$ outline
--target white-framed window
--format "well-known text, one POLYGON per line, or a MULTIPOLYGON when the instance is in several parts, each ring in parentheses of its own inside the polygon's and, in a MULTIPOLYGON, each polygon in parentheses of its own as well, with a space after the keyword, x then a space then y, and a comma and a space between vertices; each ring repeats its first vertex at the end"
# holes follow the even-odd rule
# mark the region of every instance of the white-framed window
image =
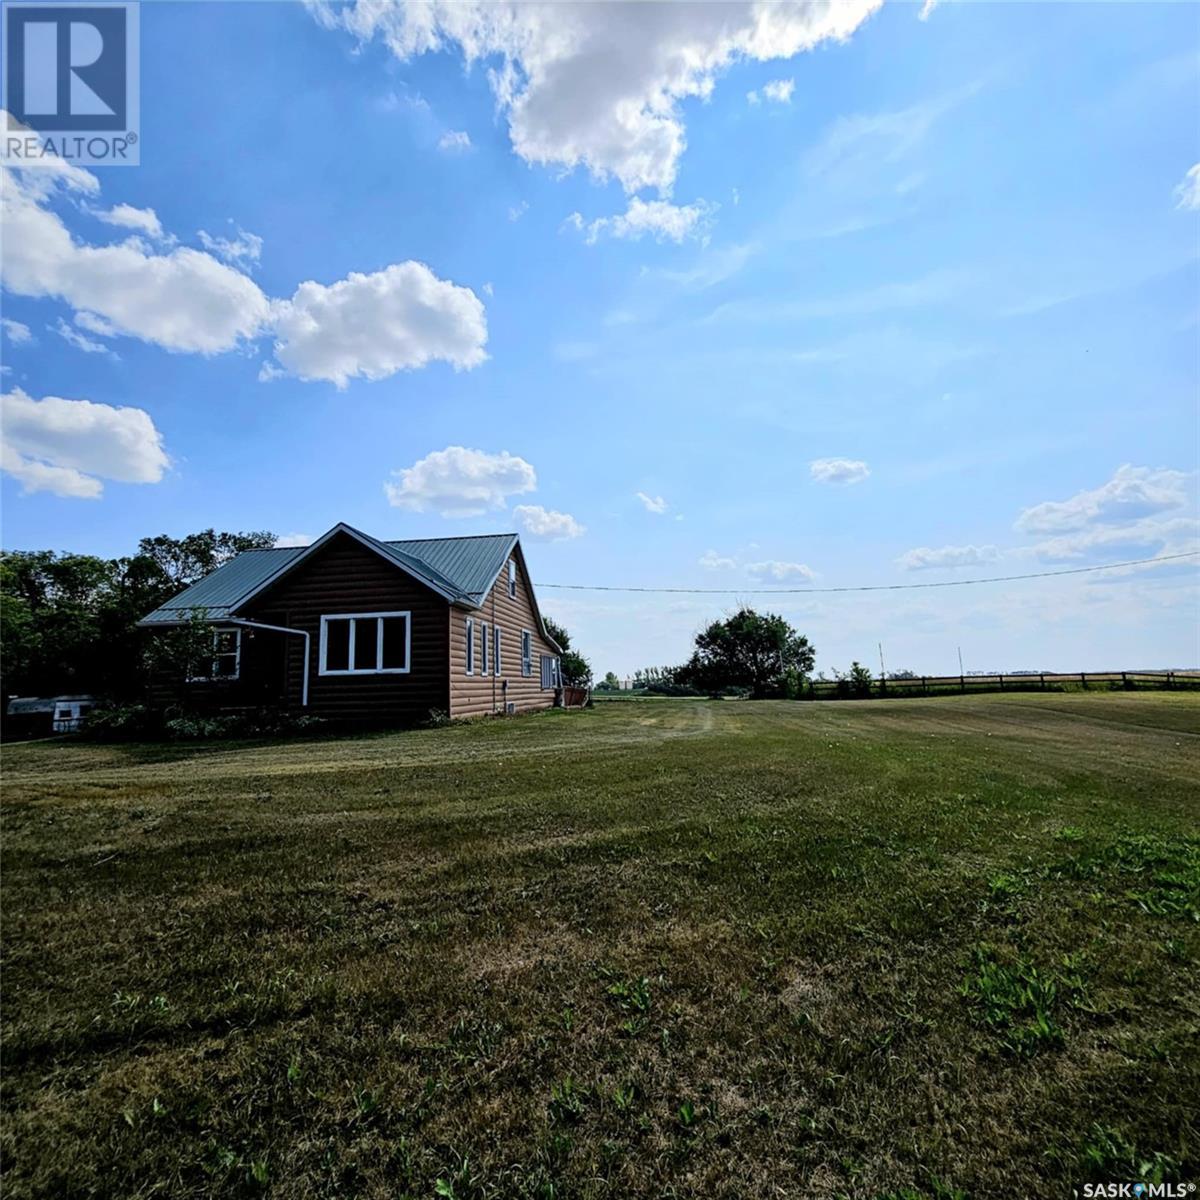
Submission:
POLYGON ((510 559, 508 563, 508 593, 510 597, 515 598, 517 593, 517 567, 514 559, 510 559))
POLYGON ((487 622, 480 622, 480 658, 481 674, 485 676, 489 675, 489 626, 487 622))
POLYGON ((523 676, 528 677, 532 676, 532 635, 530 630, 523 630, 521 634, 521 671, 523 676))
POLYGON ((465 674, 474 675, 475 654, 474 637, 474 618, 466 618, 465 622, 466 654, 465 674))
POLYGON ((200 662, 188 676, 188 682, 205 682, 221 680, 237 680, 240 675, 241 630, 239 626, 232 629, 213 629, 212 634, 212 648, 211 655, 200 662))
POLYGON ((555 656, 544 654, 541 658, 541 685, 542 689, 557 688, 560 682, 559 659, 555 656))
POLYGON ((493 647, 493 664, 495 676, 502 676, 502 631, 500 625, 494 626, 493 647))
POLYGON ((319 649, 319 675, 347 675, 408 673, 410 669, 411 615, 408 611, 321 615, 319 649))

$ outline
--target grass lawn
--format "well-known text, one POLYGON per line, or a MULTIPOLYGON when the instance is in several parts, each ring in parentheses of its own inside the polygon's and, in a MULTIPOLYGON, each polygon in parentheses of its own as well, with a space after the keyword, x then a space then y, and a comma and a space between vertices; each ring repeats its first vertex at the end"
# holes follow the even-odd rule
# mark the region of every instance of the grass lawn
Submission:
POLYGON ((2 806, 3 1089, 1 1139, 6 1200, 28 1197, 730 1197, 1067 1197, 1086 1181, 1200 1180, 1200 696, 1078 693, 830 703, 652 701, 425 731, 255 746, 112 747, 51 743, 7 747, 2 806))

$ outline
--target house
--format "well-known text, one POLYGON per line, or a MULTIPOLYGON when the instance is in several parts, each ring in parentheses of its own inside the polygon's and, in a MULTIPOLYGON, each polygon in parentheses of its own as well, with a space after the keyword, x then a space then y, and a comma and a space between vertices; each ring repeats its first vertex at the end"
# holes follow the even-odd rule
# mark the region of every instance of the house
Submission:
POLYGON ((453 718, 547 708, 561 701, 558 646, 546 631, 517 534, 383 542, 341 523, 308 546, 246 551, 142 619, 139 626, 158 633, 200 618, 211 626, 211 651, 182 678, 155 678, 151 698, 162 704, 186 695, 191 702, 226 707, 277 705, 344 724, 406 724, 426 719, 434 709, 453 718))

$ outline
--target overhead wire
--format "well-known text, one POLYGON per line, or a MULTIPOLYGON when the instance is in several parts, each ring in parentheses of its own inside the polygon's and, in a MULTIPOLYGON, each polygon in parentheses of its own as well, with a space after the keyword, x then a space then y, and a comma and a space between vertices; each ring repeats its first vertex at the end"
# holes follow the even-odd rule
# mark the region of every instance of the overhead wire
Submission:
POLYGON ((908 583, 839 586, 831 587, 765 588, 746 587, 728 588, 711 588, 549 583, 538 583, 539 590, 547 589, 606 592, 715 595, 796 595, 929 589, 1021 581, 1086 574, 1197 557, 1199 550, 1099 565, 1001 576, 908 583))

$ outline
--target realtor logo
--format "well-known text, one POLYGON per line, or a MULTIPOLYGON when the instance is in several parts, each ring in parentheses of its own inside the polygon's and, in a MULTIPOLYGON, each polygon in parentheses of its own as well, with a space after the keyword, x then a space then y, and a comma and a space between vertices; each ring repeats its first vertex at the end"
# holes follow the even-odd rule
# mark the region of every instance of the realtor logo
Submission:
POLYGON ((8 115, 1 160, 15 166, 35 166, 49 157, 85 165, 135 165, 138 161, 138 7, 136 3, 48 4, 4 3, 4 106, 8 115))

